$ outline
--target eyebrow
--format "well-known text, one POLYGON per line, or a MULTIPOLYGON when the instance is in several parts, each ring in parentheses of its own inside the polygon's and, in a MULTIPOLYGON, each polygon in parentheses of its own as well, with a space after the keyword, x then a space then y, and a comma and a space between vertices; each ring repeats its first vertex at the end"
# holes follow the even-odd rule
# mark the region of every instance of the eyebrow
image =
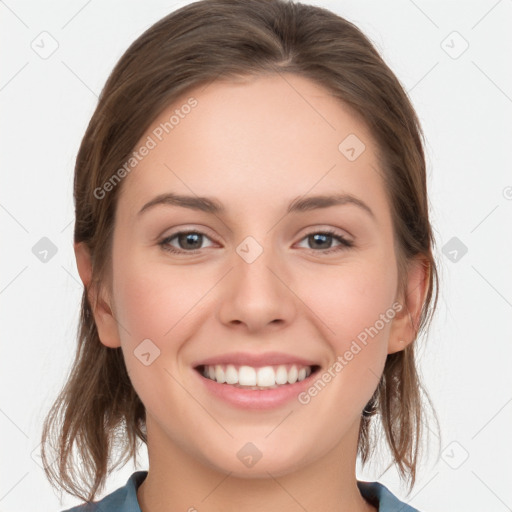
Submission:
MULTIPOLYGON (((344 194, 304 196, 295 199, 287 206, 287 213, 302 212, 334 206, 351 204, 360 208, 371 216, 375 221, 375 214, 367 204, 360 199, 350 194, 344 194)), ((215 199, 207 197, 180 195, 172 193, 166 193, 157 196, 145 204, 138 213, 138 216, 152 208, 158 205, 164 205, 177 206, 205 212, 213 214, 222 214, 226 212, 225 207, 215 199)))

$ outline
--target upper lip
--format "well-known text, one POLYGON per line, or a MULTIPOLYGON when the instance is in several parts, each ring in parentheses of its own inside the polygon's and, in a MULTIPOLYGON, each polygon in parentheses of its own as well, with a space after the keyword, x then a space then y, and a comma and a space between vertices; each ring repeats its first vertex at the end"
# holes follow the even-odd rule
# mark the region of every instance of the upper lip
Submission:
POLYGON ((277 352, 253 353, 234 352, 230 353, 222 354, 198 361, 192 364, 193 367, 206 366, 222 364, 245 365, 255 367, 276 365, 285 364, 292 364, 304 366, 319 366, 316 362, 289 354, 277 352))

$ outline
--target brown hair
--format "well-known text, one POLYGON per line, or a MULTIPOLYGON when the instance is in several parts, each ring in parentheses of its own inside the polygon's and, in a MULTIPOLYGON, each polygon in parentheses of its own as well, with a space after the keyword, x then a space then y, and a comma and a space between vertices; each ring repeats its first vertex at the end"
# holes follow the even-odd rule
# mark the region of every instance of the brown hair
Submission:
MULTIPOLYGON (((377 144, 393 221, 400 289, 405 290, 407 264, 416 256, 421 256, 429 270, 426 294, 416 332, 421 332, 430 321, 437 303, 438 279, 432 251, 434 240, 429 218, 423 136, 416 114, 400 83, 369 41, 354 24, 323 8, 280 0, 203 0, 184 6, 157 22, 133 42, 114 68, 103 89, 77 154, 74 183, 75 219, 74 243, 84 242, 91 252, 93 272, 90 285, 98 296, 100 282, 110 288, 111 246, 117 200, 122 182, 99 200, 96 193, 125 162, 144 133, 160 112, 192 88, 219 78, 228 79, 259 74, 291 72, 312 80, 352 107, 365 120, 377 144)), ((129 380, 121 348, 108 348, 100 342, 87 291, 83 289, 76 355, 66 383, 45 419, 42 435, 42 457, 46 474, 52 485, 86 501, 93 500, 111 471, 137 454, 138 440, 146 444, 145 409, 129 380), (51 463, 47 443, 51 443, 58 457, 56 469, 51 463), (121 449, 118 459, 112 461, 110 455, 116 446, 121 449), (75 443, 80 461, 72 460, 75 443)), ((402 477, 410 478, 410 489, 414 485, 424 414, 421 383, 415 367, 415 341, 401 351, 388 355, 382 377, 373 397, 362 412, 358 452, 365 464, 375 445, 370 429, 372 417, 379 414, 389 449, 402 477)))

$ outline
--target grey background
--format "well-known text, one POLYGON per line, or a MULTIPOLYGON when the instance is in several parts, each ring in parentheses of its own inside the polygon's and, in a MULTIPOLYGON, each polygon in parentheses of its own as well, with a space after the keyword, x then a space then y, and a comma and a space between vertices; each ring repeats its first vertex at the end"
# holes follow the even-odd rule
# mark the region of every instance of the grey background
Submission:
MULTIPOLYGON (((406 88, 419 115, 425 133, 432 221, 437 239, 436 255, 441 276, 439 308, 428 339, 422 343, 420 368, 441 421, 442 439, 432 438, 431 459, 421 467, 417 485, 407 498, 393 467, 387 471, 384 462, 357 471, 359 479, 378 480, 421 511, 512 511, 512 443, 510 433, 512 414, 512 388, 510 323, 512 308, 512 186, 511 157, 512 71, 510 64, 512 45, 512 0, 454 1, 403 0, 399 1, 341 1, 309 2, 329 8, 354 22, 369 36, 406 88), (438 442, 442 455, 435 459, 438 442)), ((0 401, 1 462, 0 475, 0 511, 57 511, 78 502, 65 494, 62 503, 50 487, 38 462, 39 442, 43 417, 63 384, 75 350, 78 308, 82 290, 72 252, 73 215, 72 188, 74 160, 82 137, 107 76, 128 45, 156 20, 188 2, 63 1, 44 2, 0 0, 1 73, 0 78, 2 181, 0 192, 0 220, 2 228, 0 295, 2 342, 0 401)), ((130 464, 110 477, 104 495, 124 484, 134 468, 130 464)), ((146 469, 146 455, 141 451, 141 469, 146 469)))

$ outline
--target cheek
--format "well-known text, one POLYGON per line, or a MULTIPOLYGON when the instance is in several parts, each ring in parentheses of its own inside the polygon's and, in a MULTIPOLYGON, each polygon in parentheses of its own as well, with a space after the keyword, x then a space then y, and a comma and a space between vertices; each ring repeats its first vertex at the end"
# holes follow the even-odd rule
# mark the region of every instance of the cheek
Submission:
POLYGON ((178 377, 177 355, 197 328, 197 316, 200 312, 201 299, 208 290, 208 282, 202 277, 179 267, 173 268, 162 266, 157 271, 155 265, 138 263, 135 257, 125 259, 117 267, 114 277, 115 289, 115 306, 124 357, 131 382, 148 410, 158 411, 163 403, 178 403, 186 398, 171 376, 178 377), (145 352, 150 354, 145 365, 142 357, 145 352))
POLYGON ((364 334, 370 330, 374 333, 373 327, 377 323, 378 334, 371 338, 386 338, 390 328, 393 311, 391 307, 394 301, 397 276, 389 262, 383 265, 379 259, 338 266, 330 266, 317 272, 308 280, 301 278, 299 292, 312 312, 321 322, 326 338, 330 340, 337 353, 345 351, 351 340, 359 337, 364 340, 364 334), (388 319, 383 323, 381 319, 387 312, 388 319))
MULTIPOLYGON (((325 396, 330 395, 330 400, 319 400, 316 404, 320 409, 330 403, 339 404, 337 411, 353 411, 358 414, 370 398, 378 384, 386 359, 389 334, 395 311, 392 307, 394 301, 397 275, 387 259, 377 259, 338 267, 327 267, 321 272, 316 274, 301 291, 316 318, 320 320, 316 322, 329 346, 332 359, 327 370, 323 372, 323 382, 328 389, 325 396)), ((317 388, 324 390, 321 382, 317 388)), ((312 397, 305 396, 305 401, 312 397)), ((313 395, 318 391, 312 390, 313 395)))
POLYGON ((178 267, 173 268, 167 267, 157 270, 152 266, 139 264, 135 261, 126 260, 117 267, 117 272, 114 276, 115 289, 115 304, 117 317, 121 325, 126 327, 126 331, 120 330, 121 337, 125 342, 138 343, 146 338, 152 339, 161 348, 169 342, 175 332, 180 332, 181 337, 186 336, 184 332, 194 319, 195 310, 200 310, 200 302, 208 290, 208 280, 197 273, 191 272, 187 269, 178 267))

